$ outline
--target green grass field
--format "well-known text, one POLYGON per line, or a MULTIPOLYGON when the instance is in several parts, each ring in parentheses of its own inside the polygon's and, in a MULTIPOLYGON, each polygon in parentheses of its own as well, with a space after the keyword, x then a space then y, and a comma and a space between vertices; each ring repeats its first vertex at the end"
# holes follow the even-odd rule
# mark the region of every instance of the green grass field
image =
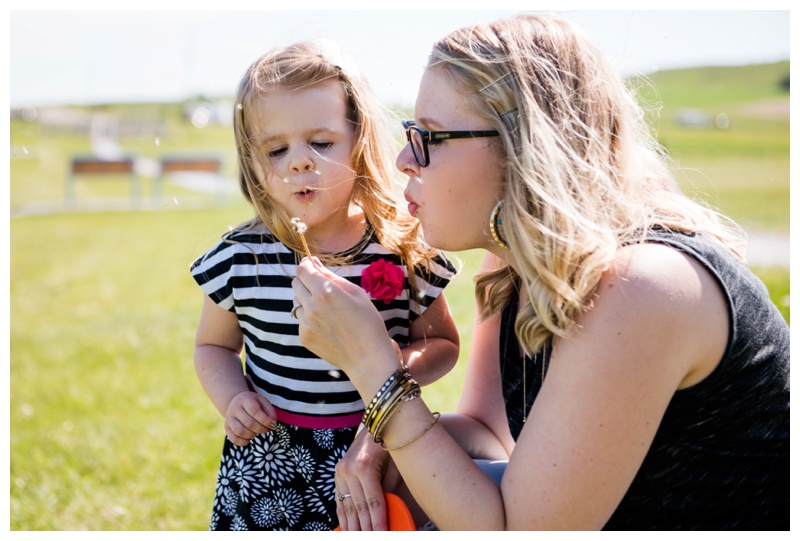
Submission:
MULTIPOLYGON (((188 265, 228 228, 251 216, 248 207, 235 197, 218 206, 211 197, 203 208, 190 208, 191 192, 171 185, 161 208, 125 212, 63 213, 12 217, 10 224, 10 525, 13 530, 206 530, 223 435, 221 419, 197 383, 192 364, 192 345, 202 297, 188 273, 188 265)), ((665 103, 659 133, 687 171, 680 178, 687 190, 709 200, 749 228, 789 234, 789 187, 788 118, 753 113, 789 96, 773 90, 772 80, 789 71, 787 62, 767 74, 758 66, 730 70, 728 82, 714 87, 717 100, 700 96, 705 86, 697 72, 653 75, 665 103), (729 130, 676 127, 668 121, 679 107, 701 108, 716 116, 723 105, 731 121, 729 130), (755 87, 745 93, 729 77, 755 87), (683 93, 689 83, 698 91, 683 93)), ((11 125, 11 215, 43 200, 57 206, 61 201, 69 156, 89 151, 89 142, 73 135, 48 131, 41 125, 14 119, 11 125)), ((162 120, 169 126, 157 142, 144 138, 121 141, 126 149, 154 159, 164 153, 211 151, 227 156, 228 176, 232 176, 232 139, 227 128, 194 129, 181 122, 172 105, 150 106, 145 114, 162 120)), ((479 252, 456 254, 465 268, 446 292, 462 336, 462 357, 454 372, 424 391, 433 409, 453 410, 459 393, 472 321, 471 275, 479 265, 479 252)), ((789 270, 782 268, 754 268, 768 287, 774 301, 789 321, 789 270)), ((111 178, 82 182, 79 197, 127 197, 127 183, 111 178)))

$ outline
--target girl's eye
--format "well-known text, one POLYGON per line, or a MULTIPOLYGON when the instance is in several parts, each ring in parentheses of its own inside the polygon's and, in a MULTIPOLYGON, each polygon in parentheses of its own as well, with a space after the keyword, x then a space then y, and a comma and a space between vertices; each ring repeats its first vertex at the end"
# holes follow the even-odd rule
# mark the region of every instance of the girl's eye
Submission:
POLYGON ((311 142, 311 146, 316 149, 319 150, 326 150, 330 148, 333 144, 333 142, 325 141, 323 142, 311 142))
POLYGON ((287 151, 287 147, 280 147, 275 149, 268 151, 268 156, 271 158, 276 158, 280 156, 287 151))

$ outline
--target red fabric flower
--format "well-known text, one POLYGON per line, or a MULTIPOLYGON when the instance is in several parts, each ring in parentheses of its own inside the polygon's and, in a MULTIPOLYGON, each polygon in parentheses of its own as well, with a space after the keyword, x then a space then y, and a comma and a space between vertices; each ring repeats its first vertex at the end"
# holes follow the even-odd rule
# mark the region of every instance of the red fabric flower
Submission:
POLYGON ((404 280, 404 271, 398 266, 385 260, 381 259, 372 263, 363 271, 362 275, 361 284, 362 288, 370 294, 371 298, 384 301, 385 304, 390 304, 392 300, 399 296, 403 292, 404 280))

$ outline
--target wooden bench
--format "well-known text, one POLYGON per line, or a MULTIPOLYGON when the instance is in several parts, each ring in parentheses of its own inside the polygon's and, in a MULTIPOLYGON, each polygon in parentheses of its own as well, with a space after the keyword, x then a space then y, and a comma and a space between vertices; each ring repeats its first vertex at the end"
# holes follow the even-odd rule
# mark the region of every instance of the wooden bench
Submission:
POLYGON ((161 171, 162 175, 177 172, 196 172, 219 173, 222 167, 222 160, 215 158, 161 158, 161 171))
POLYGON ((68 204, 73 204, 75 200, 75 187, 78 176, 100 176, 127 175, 130 183, 130 195, 133 200, 138 201, 140 196, 139 178, 135 168, 135 161, 133 157, 127 156, 116 158, 103 158, 95 156, 77 156, 72 158, 69 174, 66 181, 65 198, 68 204))
POLYGON ((220 175, 222 171, 223 163, 222 159, 214 156, 190 156, 165 156, 160 159, 160 171, 153 185, 153 195, 157 197, 161 196, 163 192, 163 182, 165 177, 169 175, 187 173, 196 173, 219 177, 220 189, 223 180, 220 175))

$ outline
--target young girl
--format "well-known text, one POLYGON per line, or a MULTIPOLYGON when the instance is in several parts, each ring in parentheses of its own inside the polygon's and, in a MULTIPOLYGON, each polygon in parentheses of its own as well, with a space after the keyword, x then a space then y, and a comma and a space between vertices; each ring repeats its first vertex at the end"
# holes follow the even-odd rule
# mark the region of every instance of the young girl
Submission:
POLYGON ((335 274, 363 287, 373 300, 373 310, 382 317, 389 337, 402 349, 403 362, 421 385, 434 381, 452 369, 458 354, 458 336, 442 291, 456 271, 449 261, 426 246, 413 219, 400 211, 389 178, 389 147, 382 139, 377 108, 364 81, 346 61, 313 44, 303 43, 266 53, 247 70, 238 89, 234 122, 241 189, 257 216, 228 233, 190 268, 193 276, 206 294, 197 332, 194 357, 197 374, 210 399, 225 419, 226 433, 210 529, 329 530, 337 526, 334 468, 355 438, 365 407, 347 375, 299 345, 297 311, 291 284, 298 262, 306 253, 305 246, 335 274), (241 353, 244 345, 246 370, 243 375, 241 353))

